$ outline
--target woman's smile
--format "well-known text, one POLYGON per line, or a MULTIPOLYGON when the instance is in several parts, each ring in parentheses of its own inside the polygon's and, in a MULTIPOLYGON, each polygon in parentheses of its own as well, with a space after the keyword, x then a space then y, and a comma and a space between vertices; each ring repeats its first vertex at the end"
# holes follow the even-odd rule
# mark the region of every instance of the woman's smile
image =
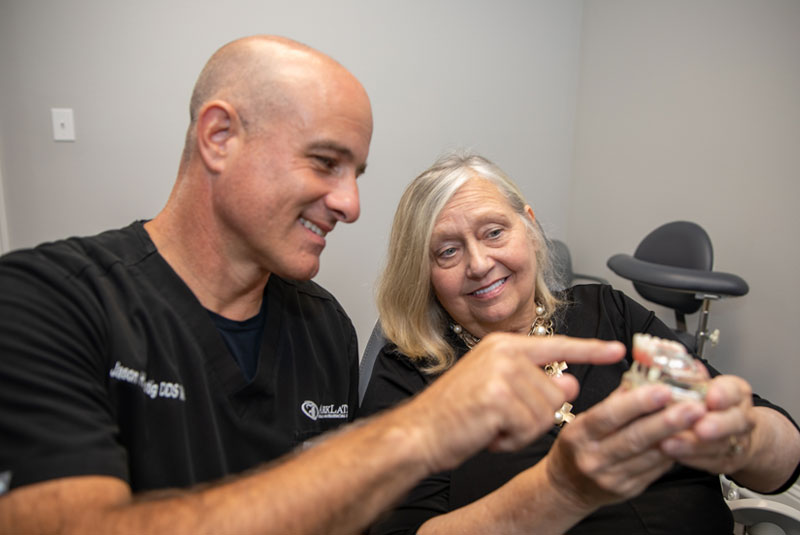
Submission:
POLYGON ((500 292, 508 279, 508 276, 500 279, 488 286, 470 293, 469 295, 480 298, 484 299, 494 297, 500 292))

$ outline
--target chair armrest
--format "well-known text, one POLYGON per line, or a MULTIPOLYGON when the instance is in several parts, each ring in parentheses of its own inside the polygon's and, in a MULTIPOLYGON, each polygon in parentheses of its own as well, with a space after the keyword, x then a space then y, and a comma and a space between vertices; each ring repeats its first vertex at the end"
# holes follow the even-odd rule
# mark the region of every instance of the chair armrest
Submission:
POLYGON ((754 498, 727 501, 736 522, 745 526, 751 526, 765 522, 777 525, 788 535, 800 535, 800 511, 779 502, 754 498))
POLYGON ((607 261, 608 267, 618 275, 634 282, 671 290, 689 293, 709 294, 729 297, 746 295, 750 288, 743 279, 736 275, 722 272, 699 270, 670 266, 644 261, 627 254, 616 254, 607 261))

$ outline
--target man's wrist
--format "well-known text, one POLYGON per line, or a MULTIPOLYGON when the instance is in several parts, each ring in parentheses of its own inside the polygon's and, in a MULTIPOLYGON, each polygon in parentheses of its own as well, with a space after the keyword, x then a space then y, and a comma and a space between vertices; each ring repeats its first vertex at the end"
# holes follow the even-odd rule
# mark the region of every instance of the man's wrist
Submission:
POLYGON ((436 445, 435 420, 426 404, 416 402, 416 397, 388 412, 379 418, 381 434, 381 440, 385 442, 384 446, 407 458, 399 460, 419 471, 419 479, 446 468, 447 459, 441 459, 443 453, 440 447, 436 445))

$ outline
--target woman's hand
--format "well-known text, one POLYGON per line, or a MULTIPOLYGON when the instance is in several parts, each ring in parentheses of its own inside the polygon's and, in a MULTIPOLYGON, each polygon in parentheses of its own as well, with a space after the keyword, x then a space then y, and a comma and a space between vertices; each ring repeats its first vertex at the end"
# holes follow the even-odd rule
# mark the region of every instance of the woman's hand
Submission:
POLYGON ((749 384, 741 378, 729 375, 720 375, 710 381, 706 397, 706 405, 708 412, 691 428, 663 441, 661 448, 664 453, 685 465, 715 473, 733 473, 747 465, 750 454, 752 439, 751 435, 756 425, 757 415, 752 403, 752 392, 749 384))
POLYGON ((663 441, 660 448, 666 455, 683 464, 714 473, 724 473, 732 476, 741 484, 759 492, 771 492, 781 486, 790 476, 800 460, 800 434, 787 418, 777 411, 766 407, 754 407, 752 403, 752 391, 749 383, 740 377, 729 375, 720 375, 710 381, 706 397, 707 412, 693 427, 663 441))
POLYGON ((561 493, 566 501, 589 512, 603 505, 624 500, 639 494, 672 466, 673 460, 659 448, 663 440, 689 429, 706 414, 706 408, 698 402, 683 402, 671 404, 671 391, 663 385, 649 385, 633 389, 619 388, 603 401, 580 415, 562 430, 546 458, 547 472, 553 491, 561 493))

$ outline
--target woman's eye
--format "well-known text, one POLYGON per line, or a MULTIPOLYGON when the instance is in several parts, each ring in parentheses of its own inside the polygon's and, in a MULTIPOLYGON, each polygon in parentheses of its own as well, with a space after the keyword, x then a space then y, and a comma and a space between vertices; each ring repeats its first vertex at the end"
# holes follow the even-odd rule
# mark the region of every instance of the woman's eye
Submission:
POLYGON ((502 233, 502 229, 496 229, 491 230, 487 233, 487 237, 491 239, 491 238, 495 238, 499 237, 502 233))
POLYGON ((456 250, 454 247, 450 247, 440 251, 439 256, 442 258, 449 258, 453 256, 456 252, 456 250))

